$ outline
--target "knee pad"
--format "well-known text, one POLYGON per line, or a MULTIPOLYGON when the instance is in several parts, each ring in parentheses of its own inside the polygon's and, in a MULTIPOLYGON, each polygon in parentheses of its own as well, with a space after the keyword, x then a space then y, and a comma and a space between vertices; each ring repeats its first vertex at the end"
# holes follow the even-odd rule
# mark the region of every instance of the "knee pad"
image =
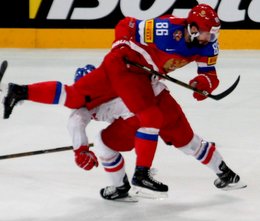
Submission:
POLYGON ((162 126, 163 122, 163 115, 159 108, 157 106, 153 106, 149 108, 148 108, 141 112, 137 113, 137 116, 140 122, 140 127, 154 128, 158 128, 158 129, 162 126))

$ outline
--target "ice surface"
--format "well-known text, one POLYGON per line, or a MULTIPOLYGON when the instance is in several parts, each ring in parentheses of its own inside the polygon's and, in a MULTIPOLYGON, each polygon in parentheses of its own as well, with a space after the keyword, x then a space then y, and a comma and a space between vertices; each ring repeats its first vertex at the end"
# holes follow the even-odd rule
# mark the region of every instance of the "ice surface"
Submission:
MULTIPOLYGON (((241 81, 233 93, 221 101, 207 100, 203 102, 197 102, 192 97, 192 93, 186 89, 172 83, 166 82, 172 92, 183 108, 195 132, 208 140, 216 142, 219 150, 230 167, 238 172, 244 182, 249 185, 246 189, 227 192, 216 189, 213 184, 216 175, 192 158, 171 147, 165 145, 160 141, 153 167, 158 169, 157 178, 169 185, 169 198, 164 200, 155 200, 141 199, 138 203, 130 204, 106 201, 99 196, 99 189, 109 184, 106 175, 101 166, 88 172, 81 170, 75 165, 72 151, 5 160, 0 160, 0 221, 84 221, 109 220, 114 221, 147 220, 151 221, 164 220, 187 221, 215 221, 224 220, 255 221, 260 220, 260 146, 259 132, 260 128, 260 91, 259 87, 260 77, 260 51, 241 51, 221 51, 217 68, 221 82, 220 86, 214 93, 222 92, 233 83, 238 75, 242 76, 241 81)), ((39 104, 27 101, 22 105, 18 105, 8 120, 0 119, 0 155, 72 145, 66 128, 67 120, 70 110, 63 107, 39 104)), ((75 69, 88 63, 97 65, 101 62, 106 50, 70 50, 0 49, 0 60, 9 60, 9 66, 3 79, 3 83, 13 82, 23 84, 49 80, 59 80, 67 84, 72 84, 75 69)), ((170 75, 187 82, 195 75, 196 67, 192 64, 177 71, 170 75)), ((128 175, 132 176, 135 163, 135 152, 124 153, 128 175)), ((93 121, 87 130, 91 141, 100 129, 107 124, 93 121)))

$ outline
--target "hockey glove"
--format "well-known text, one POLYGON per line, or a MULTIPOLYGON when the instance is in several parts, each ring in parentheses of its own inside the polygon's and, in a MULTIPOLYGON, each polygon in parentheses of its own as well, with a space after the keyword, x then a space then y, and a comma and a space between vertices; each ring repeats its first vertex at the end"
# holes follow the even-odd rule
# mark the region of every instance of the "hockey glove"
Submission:
POLYGON ((81 146, 81 147, 75 150, 74 149, 75 157, 75 161, 77 165, 81 168, 85 170, 91 170, 95 165, 96 167, 98 166, 98 162, 97 158, 93 152, 91 151, 89 151, 89 147, 87 146, 81 146))
POLYGON ((75 73, 74 78, 74 82, 76 82, 81 78, 85 76, 87 74, 91 72, 96 69, 94 65, 88 64, 86 66, 82 68, 78 68, 75 73))
MULTIPOLYGON (((203 74, 200 74, 197 76, 188 83, 193 87, 198 89, 201 90, 208 91, 206 92, 211 93, 215 88, 215 87, 213 88, 211 80, 207 75, 203 74)), ((194 91, 193 96, 196 100, 201 101, 207 98, 207 97, 196 92, 195 93, 194 91)))

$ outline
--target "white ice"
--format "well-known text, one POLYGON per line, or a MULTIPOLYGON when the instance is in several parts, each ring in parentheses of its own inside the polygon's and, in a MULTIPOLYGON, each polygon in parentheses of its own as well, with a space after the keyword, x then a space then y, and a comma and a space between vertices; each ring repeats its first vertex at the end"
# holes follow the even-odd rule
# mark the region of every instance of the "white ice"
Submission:
MULTIPOLYGON (((169 185, 169 198, 164 200, 155 200, 141 199, 138 203, 130 204, 106 201, 99 196, 99 190, 109 184, 106 175, 101 166, 88 172, 81 170, 75 165, 72 151, 48 154, 5 160, 0 160, 0 221, 83 221, 109 220, 113 221, 146 220, 152 221, 163 220, 188 221, 216 221, 223 220, 256 221, 260 220, 260 140, 259 136, 260 126, 260 51, 241 51, 220 51, 217 68, 221 82, 219 87, 214 93, 221 92, 231 85, 240 74, 241 80, 235 91, 221 101, 208 100, 201 102, 195 101, 192 97, 192 92, 172 83, 166 82, 171 91, 183 108, 195 132, 210 141, 216 142, 218 148, 228 165, 241 176, 241 180, 249 185, 246 189, 225 192, 215 188, 213 182, 216 177, 214 173, 191 157, 185 155, 173 147, 167 146, 160 141, 153 165, 158 171, 157 178, 169 185)), ((66 126, 67 120, 70 110, 63 107, 39 104, 27 101, 15 108, 9 120, 0 119, 0 155, 36 150, 53 148, 72 145, 66 126)), ((67 84, 72 84, 75 69, 88 63, 98 65, 101 61, 107 50, 56 50, 0 49, 0 60, 9 60, 9 66, 3 79, 3 83, 13 82, 23 84, 49 80, 59 80, 67 84)), ((192 64, 170 75, 187 82, 195 75, 196 67, 192 64)), ((124 153, 128 175, 131 179, 135 163, 135 152, 124 153)), ((92 122, 87 131, 91 141, 99 130, 107 124, 92 122)))

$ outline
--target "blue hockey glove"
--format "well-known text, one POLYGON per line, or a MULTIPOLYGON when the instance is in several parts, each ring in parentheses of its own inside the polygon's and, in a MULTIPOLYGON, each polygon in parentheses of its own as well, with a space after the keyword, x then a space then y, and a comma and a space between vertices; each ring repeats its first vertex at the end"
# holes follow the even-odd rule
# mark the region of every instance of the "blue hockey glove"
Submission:
POLYGON ((86 65, 86 66, 82 68, 78 68, 75 73, 74 78, 74 82, 78 81, 78 80, 87 74, 91 72, 97 68, 93 65, 89 64, 86 65))

